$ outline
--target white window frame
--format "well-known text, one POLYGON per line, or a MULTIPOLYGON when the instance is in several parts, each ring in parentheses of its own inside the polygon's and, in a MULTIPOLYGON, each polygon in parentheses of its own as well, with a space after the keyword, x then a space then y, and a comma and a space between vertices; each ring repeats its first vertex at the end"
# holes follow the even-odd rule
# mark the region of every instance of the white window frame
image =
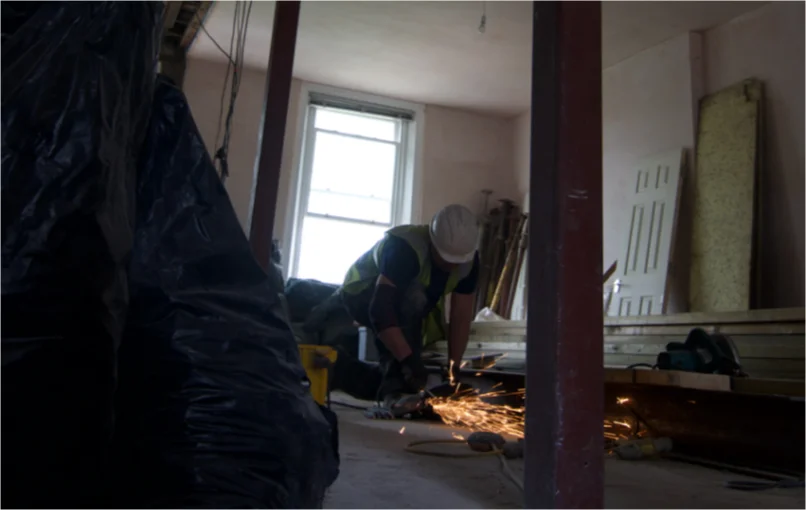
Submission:
MULTIPOLYGON (((298 116, 297 145, 292 162, 295 174, 290 181, 289 195, 291 199, 292 213, 287 215, 282 241, 285 253, 284 276, 288 278, 296 274, 299 263, 302 221, 306 213, 312 175, 313 143, 308 143, 313 130, 314 108, 310 103, 311 94, 320 94, 412 111, 414 119, 404 122, 400 138, 398 155, 399 161, 396 172, 391 226, 403 224, 415 224, 421 221, 422 152, 425 117, 425 108, 418 104, 320 85, 303 83, 301 87, 298 116)), ((330 218, 362 224, 371 224, 366 221, 330 216, 330 218)), ((360 138, 364 137, 339 133, 340 135, 360 138)))

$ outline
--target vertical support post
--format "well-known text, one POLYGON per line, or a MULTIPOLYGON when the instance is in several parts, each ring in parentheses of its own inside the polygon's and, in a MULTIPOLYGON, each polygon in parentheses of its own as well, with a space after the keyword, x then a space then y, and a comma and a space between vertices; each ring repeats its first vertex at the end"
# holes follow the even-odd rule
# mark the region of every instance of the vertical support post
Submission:
POLYGON ((250 229, 250 243, 253 253, 261 267, 268 270, 271 263, 271 248, 284 141, 300 8, 300 1, 296 0, 275 1, 274 23, 267 74, 265 99, 261 133, 258 142, 258 148, 256 179, 250 229))
POLYGON ((534 2, 531 152, 530 181, 529 291, 527 338, 525 473, 525 508, 602 508, 604 469, 603 436, 604 387, 602 293, 602 195, 601 6, 599 2, 534 2))

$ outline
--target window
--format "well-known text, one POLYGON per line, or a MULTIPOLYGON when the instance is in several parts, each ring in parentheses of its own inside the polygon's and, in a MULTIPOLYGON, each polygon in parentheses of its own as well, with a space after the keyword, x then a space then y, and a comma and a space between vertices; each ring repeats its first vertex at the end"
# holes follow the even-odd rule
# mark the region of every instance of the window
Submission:
POLYGON ((312 94, 306 123, 298 219, 295 226, 295 253, 291 274, 299 278, 309 278, 340 285, 351 264, 378 241, 389 228, 401 222, 403 206, 404 171, 406 167, 408 126, 413 117, 411 113, 353 101, 322 97, 312 94))

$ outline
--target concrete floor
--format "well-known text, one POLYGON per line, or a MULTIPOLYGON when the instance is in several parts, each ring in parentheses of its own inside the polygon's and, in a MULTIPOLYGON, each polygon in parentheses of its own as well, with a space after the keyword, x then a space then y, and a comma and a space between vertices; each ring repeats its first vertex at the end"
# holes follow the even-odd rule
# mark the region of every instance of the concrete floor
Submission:
MULTIPOLYGON (((522 508, 522 497, 519 489, 502 473, 499 460, 494 457, 455 459, 416 455, 403 450, 412 441, 428 439, 450 439, 453 431, 467 435, 465 431, 430 422, 368 420, 358 411, 333 406, 340 418, 341 475, 326 497, 325 508, 522 508), (404 434, 398 433, 404 425, 404 434)), ((627 461, 609 458, 606 462, 605 491, 606 508, 804 508, 804 489, 778 489, 759 492, 743 492, 725 488, 721 485, 728 480, 744 479, 738 475, 681 463, 661 460, 627 461)), ((436 445, 430 449, 448 452, 466 452, 466 446, 436 445)), ((516 476, 522 476, 523 461, 508 461, 516 476)), ((334 400, 348 400, 335 395, 334 400)))

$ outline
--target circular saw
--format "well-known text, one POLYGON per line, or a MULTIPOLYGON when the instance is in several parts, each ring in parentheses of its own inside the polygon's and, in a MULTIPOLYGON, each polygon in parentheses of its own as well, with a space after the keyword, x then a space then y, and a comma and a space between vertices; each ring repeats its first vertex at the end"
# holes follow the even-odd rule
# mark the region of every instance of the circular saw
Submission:
POLYGON ((745 376, 746 374, 742 371, 737 348, 731 338, 725 335, 717 334, 710 334, 699 327, 691 330, 684 343, 672 342, 666 345, 666 351, 659 354, 657 360, 658 369, 687 371, 701 373, 707 373, 734 376, 745 376))

